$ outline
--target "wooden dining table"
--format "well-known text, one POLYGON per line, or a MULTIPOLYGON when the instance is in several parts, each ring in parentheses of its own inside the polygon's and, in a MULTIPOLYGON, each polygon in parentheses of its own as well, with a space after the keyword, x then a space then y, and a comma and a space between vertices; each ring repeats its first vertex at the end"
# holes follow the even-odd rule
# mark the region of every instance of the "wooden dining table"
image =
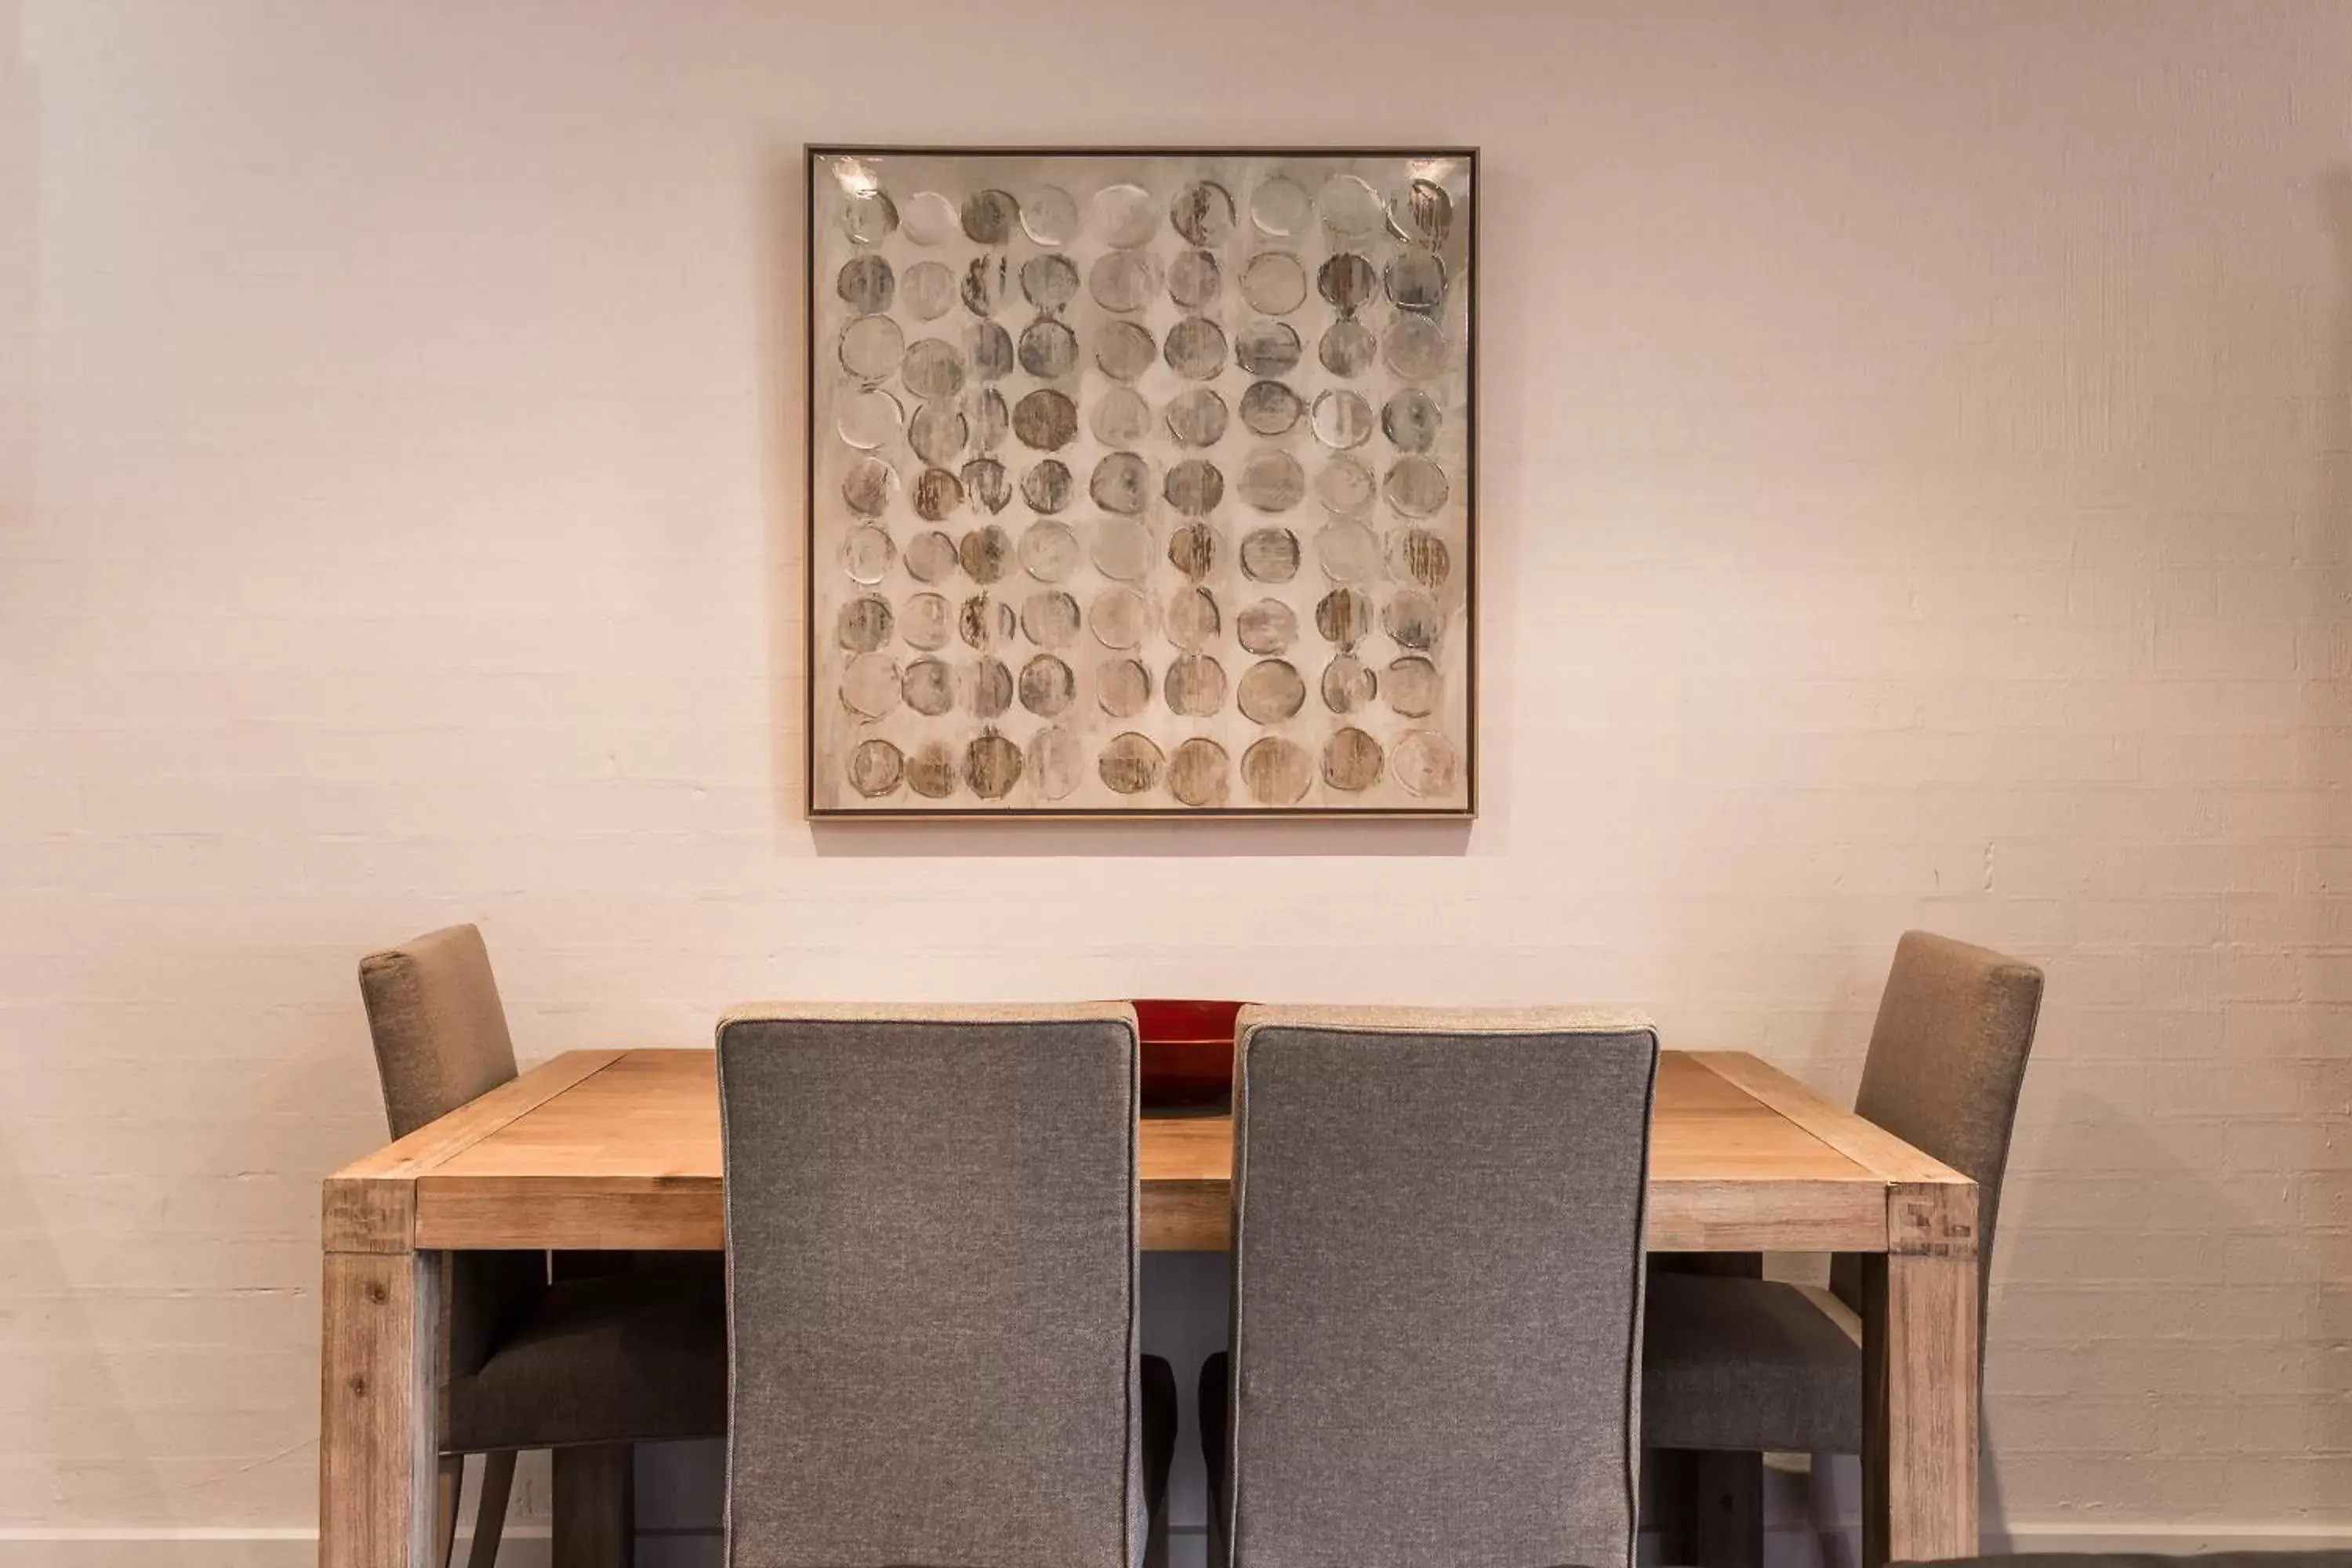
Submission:
MULTIPOLYGON (((321 1568, 435 1568, 436 1344, 446 1252, 468 1249, 723 1249, 721 1139, 712 1051, 636 1049, 570 1051, 327 1178, 323 1189, 321 1568)), ((1653 1253, 1841 1252, 1864 1255, 1864 1554, 1867 1563, 1969 1555, 1978 1551, 1978 1189, 1964 1176, 1748 1054, 1665 1052, 1661 1060, 1652 1154, 1647 1242, 1653 1253)), ((1142 1243, 1148 1250, 1223 1250, 1230 1245, 1231 1118, 1146 1118, 1139 1126, 1142 1243)))

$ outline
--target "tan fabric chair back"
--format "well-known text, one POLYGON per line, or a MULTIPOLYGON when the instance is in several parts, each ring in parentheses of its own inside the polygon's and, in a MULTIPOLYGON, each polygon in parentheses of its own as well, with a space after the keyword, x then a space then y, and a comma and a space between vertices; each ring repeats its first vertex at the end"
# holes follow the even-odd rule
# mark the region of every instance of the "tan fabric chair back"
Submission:
POLYGON ((394 1139, 405 1135, 518 1076, 516 1061, 506 1019, 483 939, 473 924, 442 929, 363 958, 359 972, 390 1125, 394 1139))

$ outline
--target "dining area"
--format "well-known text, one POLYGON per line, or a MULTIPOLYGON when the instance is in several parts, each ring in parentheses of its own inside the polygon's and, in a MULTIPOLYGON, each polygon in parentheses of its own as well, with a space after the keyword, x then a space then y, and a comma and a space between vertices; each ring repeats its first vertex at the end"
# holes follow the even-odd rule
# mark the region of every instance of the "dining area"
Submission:
POLYGON ((2043 982, 2036 967, 1916 931, 1897 944, 1857 1109, 1837 1107, 1748 1052, 1669 1047, 1641 1015, 1577 1007, 1487 1010, 1142 1004, 1161 1029, 1196 1037, 1147 1050, 1135 1004, 781 1005, 738 1008, 715 1023, 716 1047, 571 1050, 519 1073, 482 935, 464 925, 370 955, 359 971, 395 1141, 325 1180, 322 1216, 321 1563, 451 1563, 466 1455, 484 1454, 470 1542, 474 1568, 494 1562, 518 1448, 553 1448, 557 1563, 628 1563, 630 1442, 723 1436, 730 1563, 1165 1563, 1178 1376, 1192 1381, 1211 1510, 1203 1549, 1212 1563, 1630 1563, 1646 1529, 1673 1563, 1760 1563, 1765 1451, 1861 1455, 1864 1561, 1874 1564, 1976 1554, 1982 1272, 2043 982), (1230 1253, 1234 1284, 1228 1346, 1194 1369, 1137 1354, 1139 1252, 1230 1253), (1833 1254, 1827 1288, 1763 1279, 1764 1255, 1833 1254), (1230 1076, 1201 1082, 1204 1021, 1231 1021, 1230 1076))

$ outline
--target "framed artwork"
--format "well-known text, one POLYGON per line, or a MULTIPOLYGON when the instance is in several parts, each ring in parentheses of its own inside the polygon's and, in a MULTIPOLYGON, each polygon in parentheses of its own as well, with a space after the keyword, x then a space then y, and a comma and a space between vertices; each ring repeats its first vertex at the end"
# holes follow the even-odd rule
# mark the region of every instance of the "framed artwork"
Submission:
POLYGON ((1475 153, 1465 150, 997 150, 816 147, 807 152, 807 773, 813 817, 1473 816, 1476 799, 1475 153))

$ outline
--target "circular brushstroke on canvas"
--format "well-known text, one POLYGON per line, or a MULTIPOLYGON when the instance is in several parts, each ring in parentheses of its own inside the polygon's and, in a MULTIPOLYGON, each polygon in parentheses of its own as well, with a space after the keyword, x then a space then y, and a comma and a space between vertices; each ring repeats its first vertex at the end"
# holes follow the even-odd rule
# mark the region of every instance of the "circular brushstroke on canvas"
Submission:
POLYGON ((1381 552, 1377 536, 1366 522, 1339 517, 1328 523, 1317 532, 1314 542, 1318 563, 1326 578, 1335 584, 1361 583, 1374 578, 1380 571, 1381 552))
POLYGON ((896 615, 887 600, 877 595, 861 595, 844 604, 838 611, 836 631, 839 647, 852 651, 869 652, 880 648, 892 638, 896 615))
POLYGON ((1105 659, 1097 671, 1097 705, 1109 717, 1124 719, 1135 717, 1147 708, 1152 696, 1152 678, 1149 668, 1135 658, 1105 659))
POLYGON ((1296 576, 1300 562, 1300 546, 1297 536, 1286 528, 1270 527, 1255 530, 1244 538, 1239 552, 1242 571, 1250 580, 1270 584, 1286 583, 1296 576))
POLYGON ((1355 377, 1370 368, 1379 353, 1379 340, 1370 329, 1356 319, 1344 317, 1331 323, 1318 342, 1318 362, 1336 376, 1355 377))
POLYGON ((1106 388, 1095 400, 1089 416, 1089 427, 1097 439, 1106 446, 1117 447, 1131 447, 1142 441, 1151 427, 1151 412, 1149 403, 1131 387, 1120 385, 1106 388))
POLYGON ((899 369, 905 347, 903 331, 894 320, 886 316, 871 315, 854 319, 844 327, 837 347, 837 357, 845 373, 868 384, 881 382, 899 369))
POLYGON ((1139 647, 1150 628, 1150 604, 1142 595, 1129 587, 1110 586, 1097 594, 1088 607, 1087 625, 1096 640, 1108 649, 1125 651, 1139 647))
POLYGON ((1125 320, 1102 322, 1096 330, 1096 363, 1104 374, 1119 382, 1133 383, 1149 371, 1159 357, 1150 331, 1140 325, 1125 320))
POLYGON ((1306 684, 1295 666, 1281 658, 1265 658, 1255 665, 1244 675, 1237 690, 1237 704, 1244 715, 1261 726, 1280 723, 1297 715, 1306 703, 1306 684))
POLYGON ((909 646, 924 651, 936 650, 945 646, 952 635, 953 615, 948 600, 938 593, 923 592, 910 595, 900 608, 898 618, 900 635, 909 646))
POLYGON ((1166 552, 1169 561, 1181 574, 1197 583, 1210 576, 1215 570, 1223 552, 1222 536, 1208 523, 1195 521, 1172 531, 1166 552))
POLYGON ((902 213, 903 229, 912 243, 927 247, 937 247, 951 240, 960 230, 960 217, 956 205, 948 197, 935 191, 923 191, 909 198, 902 213))
POLYGON ((849 660, 842 676, 841 695, 845 706, 853 713, 866 720, 879 720, 894 710, 902 698, 898 668, 887 655, 866 652, 849 660))
POLYGON ((1360 395, 1349 389, 1332 389, 1318 395, 1312 406, 1311 427, 1318 442, 1338 451, 1361 447, 1370 439, 1376 422, 1369 403, 1360 395))
POLYGON ((1260 183, 1251 195, 1249 205, 1252 224, 1263 234, 1278 238, 1301 235, 1309 226, 1313 214, 1313 199, 1301 184, 1280 174, 1260 183))
POLYGON ((1391 771, 1400 785, 1418 798, 1437 798, 1454 794, 1459 776, 1459 757, 1450 741, 1434 731, 1420 730, 1410 732, 1398 742, 1391 759, 1391 771))
POLYGON ((1053 515, 1065 510, 1075 494, 1075 479, 1067 467, 1057 459, 1046 458, 1034 465, 1024 472, 1019 487, 1024 500, 1035 512, 1053 515))
POLYGON ((1225 400, 1215 391, 1205 386, 1187 388, 1170 401, 1164 416, 1171 438, 1182 447, 1210 447, 1220 441, 1227 429, 1230 415, 1225 400))
POLYGON ((1230 193, 1216 182, 1202 180, 1187 184, 1178 193, 1170 208, 1170 223, 1179 235, 1194 246, 1212 247, 1221 245, 1231 236, 1234 224, 1235 207, 1230 193))
POLYGON ((1181 252, 1170 262, 1167 274, 1167 286, 1171 299, 1180 307, 1189 310, 1200 310, 1213 305, 1222 290, 1222 271, 1214 257, 1205 249, 1181 252))
POLYGON ((1016 553, 1024 571, 1034 579, 1049 584, 1061 584, 1073 575, 1084 561, 1084 552, 1074 530, 1059 521, 1044 520, 1034 523, 1022 534, 1016 553))
POLYGON ((1068 665, 1050 652, 1034 655, 1024 665, 1017 682, 1020 706, 1039 717, 1055 718, 1067 710, 1076 700, 1076 677, 1068 665))
POLYGON ((1369 235, 1380 225, 1384 216, 1384 205, 1379 193, 1362 178, 1340 173, 1328 178, 1317 195, 1317 206, 1326 227, 1339 237, 1350 238, 1369 235))
POLYGON ((1285 434, 1296 426, 1304 409, 1300 398, 1288 386, 1278 381, 1259 380, 1244 391, 1239 406, 1244 426, 1261 437, 1272 437, 1285 434))
POLYGON ((1314 614, 1318 631, 1327 640, 1344 649, 1350 649, 1373 629, 1374 604, 1370 595, 1356 588, 1344 586, 1333 589, 1318 601, 1314 614))
POLYGON ((1160 264, 1156 255, 1149 251, 1111 251, 1097 258, 1088 270, 1088 292, 1102 308, 1120 314, 1144 310, 1157 296, 1161 283, 1160 264))
POLYGON ((963 501, 963 487, 955 474, 941 468, 926 468, 919 477, 913 489, 913 506, 919 516, 927 521, 944 521, 963 501))
POLYGON ((1181 649, 1196 653, 1215 640, 1221 631, 1222 620, 1220 609, 1213 594, 1203 587, 1194 586, 1179 590, 1169 601, 1164 626, 1169 641, 1181 649))
POLYGON ((1386 555, 1388 574, 1395 582, 1431 590, 1441 588, 1451 574, 1450 549, 1441 535, 1419 527, 1403 527, 1393 531, 1388 542, 1386 555))
POLYGON ((1080 784, 1085 759, 1084 748, 1075 734, 1060 726, 1045 726, 1032 736, 1027 750, 1027 775, 1037 796, 1048 802, 1058 801, 1071 795, 1080 784))
POLYGON ((1181 716, 1199 718, 1213 716, 1224 706, 1228 685, 1223 667, 1215 658, 1207 654, 1187 654, 1170 662, 1163 684, 1163 699, 1170 710, 1181 716))
POLYGON ((1067 191, 1049 184, 1032 191, 1021 208, 1020 224, 1032 240, 1043 247, 1056 247, 1068 244, 1081 232, 1082 221, 1078 205, 1067 191))
POLYGON ((1170 367, 1186 378, 1197 381, 1210 380, 1222 373, 1227 359, 1227 340, 1222 328, 1207 317, 1191 316, 1181 321, 1169 330, 1163 343, 1163 355, 1170 367))
POLYGON ((987 651, 1010 640, 1014 635, 1016 621, 1011 606, 984 593, 968 597, 960 607, 958 615, 958 633, 963 643, 978 651, 987 651))
POLYGON ((955 542, 948 534, 938 531, 927 531, 910 541, 905 551, 905 558, 908 572, 917 581, 928 584, 940 583, 952 575, 958 568, 959 559, 955 542))
POLYGON ((1077 433, 1077 411, 1075 404, 1066 394, 1052 388, 1039 388, 1024 395, 1013 406, 1012 420, 1013 435, 1024 446, 1039 451, 1055 451, 1074 441, 1077 433))
POLYGON ((1236 489, 1241 499, 1255 510, 1276 514, 1295 507, 1306 494, 1306 476, 1298 462, 1286 452, 1275 448, 1259 448, 1245 458, 1236 479, 1236 489))
POLYGON ((851 511, 862 517, 878 517, 887 510, 898 484, 897 471, 882 458, 868 456, 851 464, 843 479, 843 494, 845 502, 851 511))
POLYGON ((846 764, 846 777, 853 790, 866 798, 880 798, 896 792, 903 781, 905 760, 898 748, 884 739, 873 738, 860 742, 852 752, 846 764))
POLYGON ((977 583, 985 584, 997 583, 1004 574, 1013 550, 1010 537, 1002 526, 992 523, 967 532, 959 542, 959 560, 966 574, 977 583))
POLYGON ((1224 805, 1229 795, 1230 761, 1223 748, 1207 738, 1192 737, 1180 743, 1171 762, 1169 776, 1170 792, 1183 805, 1197 808, 1212 808, 1224 805))
POLYGON ((944 264, 935 260, 925 260, 907 268, 899 289, 904 305, 919 320, 928 321, 939 319, 954 306, 958 290, 954 276, 944 264))
POLYGON ((905 700, 910 709, 926 717, 940 717, 950 710, 954 701, 954 676, 945 661, 935 658, 922 658, 909 665, 905 672, 903 684, 905 700))
POLYGON ((1031 258, 1024 263, 1020 272, 1021 288, 1025 298, 1041 311, 1056 311, 1074 298, 1079 286, 1078 273, 1074 264, 1065 257, 1050 252, 1031 258))
POLYGON ((985 246, 1007 245, 1019 223, 1019 204, 1010 193, 996 189, 984 189, 967 197, 961 208, 961 220, 964 233, 972 242, 985 246))
POLYGON ((899 217, 894 201, 884 192, 877 187, 852 191, 845 196, 842 216, 843 230, 853 244, 863 246, 878 245, 899 226, 899 217))
POLYGON ((960 285, 960 294, 966 310, 975 317, 992 317, 1004 302, 1008 284, 1009 262, 1003 255, 976 257, 968 266, 960 285))
POLYGON ((1360 729, 1347 727, 1333 732, 1324 746, 1321 769, 1323 780, 1331 788, 1349 793, 1360 793, 1377 784, 1384 770, 1385 757, 1378 742, 1360 729))
POLYGON ((1434 252, 1419 248, 1406 248, 1390 261, 1384 270, 1384 287, 1391 300, 1402 310, 1418 312, 1436 311, 1443 304, 1447 279, 1444 263, 1434 252))
POLYGON ((1013 702, 1014 683, 1011 671, 1003 663, 994 658, 983 658, 965 668, 960 679, 965 706, 975 717, 993 720, 1008 711, 1013 702))
POLYGON ((983 382, 999 380, 1011 372, 1016 362, 1013 341, 1004 327, 994 321, 973 322, 970 334, 970 353, 973 377, 983 382))
POLYGON ((1281 250, 1266 250, 1255 255, 1243 269, 1239 286, 1244 301, 1253 310, 1268 316, 1284 316, 1304 302, 1307 288, 1305 268, 1294 254, 1281 250))
POLYGON ((1106 511, 1130 517, 1143 512, 1150 492, 1150 469, 1145 459, 1133 452, 1113 452, 1099 459, 1089 480, 1089 494, 1096 505, 1106 511))
POLYGON ((957 763, 953 753, 945 742, 934 741, 919 745, 908 759, 906 766, 906 782, 914 792, 928 798, 944 799, 953 795, 957 785, 957 763))
POLYGON ((1401 378, 1416 381, 1435 379, 1447 374, 1452 364, 1452 344, 1439 323, 1426 316, 1400 313, 1390 325, 1383 342, 1383 356, 1391 370, 1401 378))
POLYGON ((965 781, 974 794, 983 799, 996 800, 1004 798, 1019 782, 1024 764, 1024 753, 1016 744, 1001 734, 989 732, 973 739, 966 749, 963 772, 965 781))
POLYGON ((1235 357, 1243 369, 1256 377, 1274 377, 1285 374, 1297 366, 1303 353, 1298 334, 1288 323, 1270 319, 1257 319, 1244 328, 1235 344, 1235 357))
POLYGON ((1433 597, 1420 589, 1405 589, 1399 592, 1383 609, 1381 617, 1383 628, 1401 647, 1425 651, 1434 647, 1444 629, 1444 613, 1433 597))
POLYGON ((920 405, 908 426, 908 437, 913 451, 928 464, 944 465, 956 458, 967 443, 970 426, 961 408, 956 404, 928 403, 920 405))
POLYGON ((898 437, 904 428, 904 409, 896 397, 877 388, 853 393, 842 400, 836 415, 836 430, 845 443, 856 449, 873 450, 898 437))
POLYGON ((1127 731, 1116 736, 1107 743, 1097 759, 1097 772, 1106 786, 1118 795, 1136 795, 1149 792, 1158 784, 1165 763, 1165 756, 1157 745, 1138 732, 1127 731))
POLYGON ((1325 706, 1334 714, 1346 714, 1356 710, 1373 700, 1379 682, 1373 671, 1352 654, 1341 653, 1326 666, 1319 681, 1319 688, 1325 706))
POLYGON ((936 337, 919 340, 908 347, 898 369, 905 386, 919 399, 942 400, 952 398, 960 393, 965 381, 961 353, 952 344, 936 337))
POLYGON ((1401 514, 1411 519, 1431 516, 1444 506, 1450 493, 1450 485, 1443 467, 1426 456, 1413 455, 1400 458, 1389 470, 1382 489, 1390 503, 1401 514))
POLYGON ((1263 805, 1284 806, 1294 805, 1305 795, 1314 778, 1314 760, 1303 747, 1282 736, 1266 736, 1254 742, 1244 753, 1240 769, 1244 784, 1253 800, 1263 805))
POLYGON ((1258 656, 1279 655, 1286 650, 1298 635, 1296 611, 1280 601, 1266 597, 1243 609, 1236 617, 1236 638, 1246 651, 1258 656))
POLYGON ((1443 246, 1451 229, 1453 207, 1450 196, 1440 185, 1424 179, 1414 179, 1391 200, 1388 212, 1389 228, 1397 237, 1409 243, 1434 247, 1443 246))
POLYGON ((896 289, 895 273, 887 261, 878 254, 867 252, 855 255, 840 268, 836 279, 836 291, 856 314, 884 313, 890 310, 896 289))
POLYGON ((1403 717, 1425 717, 1435 712, 1443 699, 1443 679, 1433 662, 1420 655, 1406 655, 1390 663, 1382 684, 1390 708, 1403 717))
POLYGON ((1352 252, 1339 252, 1324 260, 1317 273, 1318 292, 1329 304, 1342 312, 1352 313, 1370 300, 1379 286, 1379 278, 1369 259, 1352 252))
POLYGON ((1141 524, 1121 519, 1104 519, 1095 525, 1090 554, 1095 566, 1107 577, 1128 582, 1140 581, 1150 570, 1152 552, 1151 533, 1141 524))
POLYGON ((1020 618, 1024 635, 1034 644, 1048 649, 1066 647, 1078 637, 1082 617, 1077 601, 1067 593, 1057 589, 1044 589, 1031 595, 1024 601, 1020 618))
POLYGON ((1383 406, 1381 427, 1391 444, 1402 452, 1424 453, 1435 443, 1442 421, 1442 411, 1434 399, 1418 388, 1407 388, 1395 393, 1383 406))
MULTIPOLYGON (((992 387, 982 389, 970 400, 970 422, 972 444, 978 451, 993 452, 1001 446, 1010 428, 1009 410, 1002 394, 992 387)), ((1009 338, 1004 338, 1004 350, 1009 368, 1012 351, 1009 338)), ((1000 337, 1003 337, 1001 328, 996 330, 1000 337)))
POLYGON ((1180 514, 1194 518, 1206 517, 1222 502, 1225 488, 1222 472, 1205 458, 1184 458, 1170 467, 1163 482, 1163 495, 1170 505, 1180 514))
POLYGON ((1076 333, 1066 323, 1053 317, 1040 317, 1024 328, 1020 337, 1017 356, 1021 369, 1042 380, 1056 380, 1073 374, 1079 364, 1080 350, 1076 333))
POLYGON ((1350 456, 1339 455, 1328 459, 1318 471, 1314 481, 1318 501, 1329 511, 1345 516, 1358 515, 1370 508, 1378 492, 1378 484, 1369 468, 1350 456))
POLYGON ((1134 184, 1117 184, 1102 188, 1093 201, 1094 227, 1108 246, 1122 248, 1146 245, 1157 231, 1160 216, 1157 204, 1148 191, 1134 184))
POLYGON ((868 586, 880 584, 896 562, 898 550, 887 530, 867 523, 853 529, 844 539, 841 552, 844 571, 852 581, 868 586))
POLYGON ((964 464, 959 474, 966 497, 992 515, 1002 511, 1011 500, 1012 487, 1003 466, 992 458, 973 458, 964 464))

